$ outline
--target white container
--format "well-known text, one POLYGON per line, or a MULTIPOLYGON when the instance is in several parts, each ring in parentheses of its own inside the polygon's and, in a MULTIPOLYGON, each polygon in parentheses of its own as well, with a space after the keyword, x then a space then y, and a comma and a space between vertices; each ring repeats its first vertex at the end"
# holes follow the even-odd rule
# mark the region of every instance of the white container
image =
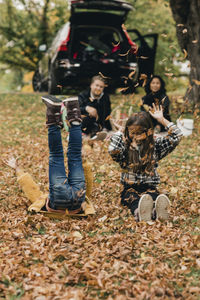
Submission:
POLYGON ((191 135, 194 127, 194 121, 191 119, 183 119, 179 120, 178 118, 177 123, 178 128, 180 128, 183 134, 183 136, 187 136, 191 135))

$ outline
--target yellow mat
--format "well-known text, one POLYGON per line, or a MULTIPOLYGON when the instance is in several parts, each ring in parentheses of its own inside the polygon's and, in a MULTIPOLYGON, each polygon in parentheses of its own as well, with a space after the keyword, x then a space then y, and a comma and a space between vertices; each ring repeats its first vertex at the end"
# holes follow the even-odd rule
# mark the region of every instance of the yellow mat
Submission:
POLYGON ((18 169, 17 174, 17 180, 22 189, 26 196, 32 203, 28 208, 29 213, 30 212, 34 212, 41 213, 48 217, 53 218, 63 219, 71 217, 84 217, 95 214, 95 210, 93 204, 89 198, 90 194, 91 196, 93 181, 93 175, 91 169, 91 165, 87 163, 85 163, 84 165, 83 163, 86 183, 86 196, 85 200, 82 205, 82 209, 84 213, 76 214, 69 214, 68 210, 66 210, 64 214, 60 213, 44 211, 41 210, 45 204, 48 196, 48 194, 46 193, 41 192, 39 187, 32 177, 29 173, 25 172, 21 169, 18 169))

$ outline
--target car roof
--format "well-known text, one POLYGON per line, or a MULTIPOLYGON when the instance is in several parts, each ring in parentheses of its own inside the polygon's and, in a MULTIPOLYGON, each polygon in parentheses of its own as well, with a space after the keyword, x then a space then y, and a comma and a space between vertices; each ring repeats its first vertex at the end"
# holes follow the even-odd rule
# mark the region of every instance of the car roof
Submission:
POLYGON ((76 8, 95 9, 103 10, 108 9, 125 11, 129 11, 133 9, 133 7, 129 2, 121 0, 69 0, 69 2, 71 6, 74 10, 76 8))
POLYGON ((92 14, 93 13, 109 13, 113 15, 111 16, 117 15, 121 17, 121 22, 124 22, 129 11, 133 9, 133 6, 129 3, 125 1, 121 0, 70 0, 69 3, 71 7, 71 20, 73 20, 76 15, 79 14, 89 12, 92 14))

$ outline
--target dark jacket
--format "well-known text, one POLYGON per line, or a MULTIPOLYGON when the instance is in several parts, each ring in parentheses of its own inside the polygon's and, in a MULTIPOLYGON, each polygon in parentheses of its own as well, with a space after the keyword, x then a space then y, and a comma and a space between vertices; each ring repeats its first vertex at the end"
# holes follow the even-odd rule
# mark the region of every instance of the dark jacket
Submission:
POLYGON ((87 116, 89 115, 87 111, 85 110, 86 106, 90 106, 96 108, 97 112, 99 117, 98 122, 101 126, 103 128, 107 128, 105 129, 111 130, 112 128, 109 120, 106 120, 106 118, 110 115, 111 111, 111 105, 109 95, 105 93, 102 96, 99 100, 94 99, 93 102, 90 98, 90 89, 87 89, 79 94, 78 96, 81 113, 83 115, 87 116))

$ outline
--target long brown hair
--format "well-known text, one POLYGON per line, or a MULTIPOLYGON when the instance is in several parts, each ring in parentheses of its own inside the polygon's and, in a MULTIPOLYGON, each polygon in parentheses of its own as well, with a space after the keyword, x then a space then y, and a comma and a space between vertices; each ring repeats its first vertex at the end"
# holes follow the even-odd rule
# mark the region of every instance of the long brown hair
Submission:
POLYGON ((153 156, 154 150, 153 127, 151 119, 148 112, 140 112, 134 114, 127 120, 125 128, 125 133, 124 133, 126 141, 127 149, 128 163, 128 167, 132 169, 135 172, 150 174, 152 173, 155 161, 153 156), (133 140, 130 138, 129 133, 129 128, 132 124, 135 127, 133 140))

